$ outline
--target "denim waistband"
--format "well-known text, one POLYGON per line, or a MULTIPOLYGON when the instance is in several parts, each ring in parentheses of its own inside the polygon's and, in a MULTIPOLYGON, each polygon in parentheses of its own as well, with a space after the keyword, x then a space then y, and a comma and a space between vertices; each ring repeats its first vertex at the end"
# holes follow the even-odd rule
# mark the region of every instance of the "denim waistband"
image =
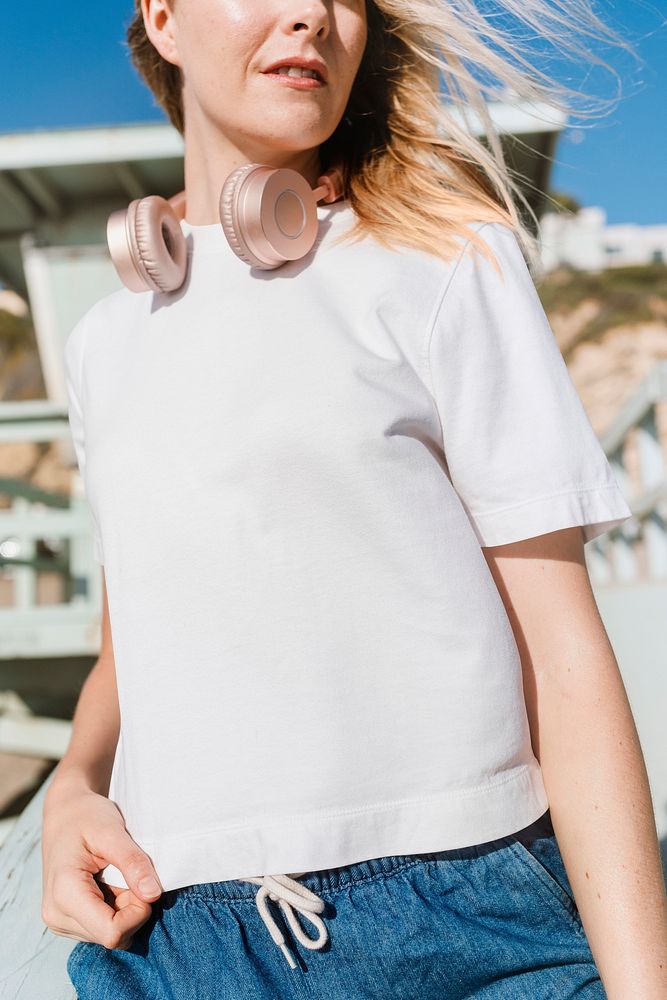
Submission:
MULTIPOLYGON (((300 877, 299 881, 318 894, 335 892, 350 885, 397 873, 414 865, 437 860, 471 857, 478 853, 480 845, 440 851, 387 856, 363 860, 349 865, 309 872, 300 877)), ((189 896, 221 901, 232 900, 254 899, 258 887, 250 883, 233 879, 229 880, 200 883, 164 892, 162 898, 189 896)))
MULTIPOLYGON (((323 897, 347 886, 387 877, 418 865, 445 859, 453 860, 475 857, 482 851, 499 846, 506 847, 509 842, 506 836, 493 841, 456 849, 403 855, 390 855, 367 859, 337 867, 305 872, 275 873, 263 873, 241 878, 195 884, 165 892, 162 898, 196 898, 220 901, 253 900, 275 944, 279 947, 291 968, 296 968, 297 963, 286 941, 283 931, 272 914, 267 901, 271 899, 280 905, 295 937, 306 949, 321 949, 327 944, 329 934, 321 915, 327 907, 323 897), (318 929, 318 938, 313 938, 304 931, 296 916, 298 911, 318 929)), ((550 817, 546 814, 521 832, 529 835, 544 830, 544 823, 550 824, 550 817)))

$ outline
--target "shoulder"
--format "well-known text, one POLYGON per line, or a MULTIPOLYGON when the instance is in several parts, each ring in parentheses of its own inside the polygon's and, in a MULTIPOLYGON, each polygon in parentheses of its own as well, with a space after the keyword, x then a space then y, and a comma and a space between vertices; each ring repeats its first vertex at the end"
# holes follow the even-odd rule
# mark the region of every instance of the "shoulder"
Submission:
POLYGON ((68 364, 75 362, 82 365, 84 353, 108 341, 116 332, 124 330, 134 317, 140 315, 145 308, 145 301, 152 293, 134 293, 123 286, 102 297, 88 308, 66 335, 64 347, 65 357, 68 364))
POLYGON ((482 221, 471 221, 462 226, 454 238, 454 251, 446 254, 438 250, 418 247, 410 243, 395 243, 393 236, 384 240, 372 233, 362 232, 355 241, 343 241, 331 247, 329 256, 322 263, 330 274, 342 282, 354 275, 357 280, 361 274, 366 279, 360 290, 370 296, 384 293, 414 296, 416 301, 425 305, 441 298, 453 276, 459 272, 458 279, 464 278, 477 259, 484 259, 483 254, 475 251, 485 244, 502 260, 520 251, 513 229, 501 223, 482 221))
POLYGON ((474 227, 485 246, 483 250, 477 246, 460 255, 448 281, 444 283, 429 329, 429 349, 452 351, 455 345, 483 365, 493 357, 497 363, 499 353, 514 357, 516 364, 526 364, 536 351, 545 351, 550 361, 560 364, 560 352, 518 236, 512 227, 499 222, 487 222, 474 227))
MULTIPOLYGON (((379 317, 384 326, 416 341, 423 353, 423 337, 428 344, 436 324, 445 323, 449 327, 482 321, 485 313, 493 312, 502 296, 503 281, 482 251, 485 246, 498 259, 501 275, 516 272, 523 258, 513 229, 501 223, 473 219, 467 222, 456 235, 454 252, 446 255, 406 244, 387 246, 372 234, 364 233, 359 242, 342 242, 330 250, 318 272, 325 286, 322 294, 347 305, 357 315, 361 312, 368 317, 379 317)), ((507 287, 514 285, 504 277, 507 287)))
POLYGON ((529 277, 526 259, 514 229, 503 222, 475 221, 466 224, 456 238, 458 249, 451 256, 445 257, 437 253, 414 250, 407 253, 414 266, 414 274, 417 281, 430 279, 438 290, 440 299, 448 293, 450 284, 454 287, 465 288, 471 283, 477 285, 480 291, 492 292, 506 284, 507 275, 512 279, 529 277))
POLYGON ((102 297, 91 305, 82 316, 72 331, 72 336, 78 328, 85 328, 92 336, 96 331, 107 329, 109 324, 120 320, 124 321, 130 318, 136 313, 141 313, 145 307, 145 300, 152 298, 152 293, 147 291, 142 293, 132 292, 123 286, 102 297))
POLYGON ((463 246, 453 267, 448 269, 450 280, 446 285, 443 293, 449 301, 456 300, 471 307, 485 301, 491 304, 527 298, 535 301, 537 293, 528 261, 515 230, 510 226, 500 222, 482 222, 469 225, 471 235, 463 246))
POLYGON ((520 258, 525 264, 525 259, 517 235, 512 227, 504 223, 495 221, 472 223, 468 228, 470 235, 459 258, 459 262, 466 262, 470 259, 474 261, 473 266, 478 266, 481 260, 489 260, 481 251, 480 243, 484 244, 487 249, 491 251, 500 265, 510 265, 520 258), (481 252, 473 254, 465 252, 470 246, 481 252))

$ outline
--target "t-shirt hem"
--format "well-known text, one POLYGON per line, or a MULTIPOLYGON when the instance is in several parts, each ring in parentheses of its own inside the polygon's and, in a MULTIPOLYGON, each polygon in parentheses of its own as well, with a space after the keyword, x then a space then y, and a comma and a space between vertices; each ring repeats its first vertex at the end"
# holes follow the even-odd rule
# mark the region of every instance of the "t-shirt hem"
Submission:
POLYGON ((481 513, 467 512, 480 546, 496 546, 533 537, 553 531, 575 526, 582 526, 584 544, 618 526, 632 517, 632 512, 618 485, 614 482, 588 486, 584 486, 554 494, 532 499, 498 510, 481 513))
MULTIPOLYGON (((353 864, 370 858, 450 850, 483 843, 514 833, 540 818, 549 806, 539 762, 535 759, 516 768, 506 780, 426 798, 399 801, 364 810, 349 810, 342 813, 315 813, 230 828, 218 828, 150 840, 133 838, 149 856, 165 891, 202 883, 269 874, 316 871, 353 864)), ((120 887, 128 887, 119 869, 110 864, 96 876, 101 882, 120 887)))

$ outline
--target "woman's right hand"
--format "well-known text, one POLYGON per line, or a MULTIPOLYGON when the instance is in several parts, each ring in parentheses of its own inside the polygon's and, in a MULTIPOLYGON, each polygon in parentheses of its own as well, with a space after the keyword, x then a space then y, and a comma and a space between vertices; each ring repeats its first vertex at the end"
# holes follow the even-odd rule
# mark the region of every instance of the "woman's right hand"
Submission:
POLYGON ((43 921, 53 933, 78 940, 101 944, 110 949, 129 950, 134 933, 151 917, 151 905, 163 892, 150 859, 129 835, 120 812, 113 801, 80 783, 66 789, 50 787, 43 808, 42 843, 43 892, 41 915, 43 921), (109 863, 121 870, 129 888, 111 886, 97 882, 93 876, 109 863), (155 878, 154 891, 145 891, 144 878, 155 878))

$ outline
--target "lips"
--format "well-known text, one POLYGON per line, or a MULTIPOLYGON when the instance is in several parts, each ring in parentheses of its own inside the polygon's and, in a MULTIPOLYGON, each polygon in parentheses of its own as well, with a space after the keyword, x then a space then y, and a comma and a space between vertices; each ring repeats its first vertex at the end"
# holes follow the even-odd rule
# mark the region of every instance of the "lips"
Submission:
POLYGON ((262 71, 264 73, 270 73, 282 67, 292 66, 311 70, 317 73, 321 82, 327 83, 327 68, 325 63, 318 59, 308 59, 297 56, 283 58, 271 64, 262 71))

